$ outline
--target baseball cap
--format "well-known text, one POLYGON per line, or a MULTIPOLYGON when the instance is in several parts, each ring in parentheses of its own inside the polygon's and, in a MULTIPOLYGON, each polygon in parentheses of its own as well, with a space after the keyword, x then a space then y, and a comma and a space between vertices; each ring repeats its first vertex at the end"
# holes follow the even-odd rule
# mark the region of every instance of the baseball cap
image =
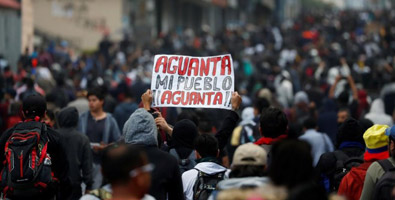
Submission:
POLYGON ((46 101, 41 95, 35 94, 33 94, 23 99, 23 111, 26 116, 27 117, 44 116, 45 112, 47 109, 46 101))
POLYGON ((267 152, 261 147, 252 143, 248 143, 246 144, 240 145, 236 150, 233 158, 233 162, 232 165, 266 165, 267 163, 267 152))
POLYGON ((371 128, 367 129, 363 136, 366 146, 366 151, 364 155, 364 159, 366 160, 377 159, 385 159, 389 157, 388 146, 388 137, 386 134, 386 129, 388 129, 388 125, 373 125, 371 128))
POLYGON ((387 128, 385 132, 385 136, 386 135, 393 139, 394 141, 395 139, 395 126, 393 126, 388 128, 387 128))

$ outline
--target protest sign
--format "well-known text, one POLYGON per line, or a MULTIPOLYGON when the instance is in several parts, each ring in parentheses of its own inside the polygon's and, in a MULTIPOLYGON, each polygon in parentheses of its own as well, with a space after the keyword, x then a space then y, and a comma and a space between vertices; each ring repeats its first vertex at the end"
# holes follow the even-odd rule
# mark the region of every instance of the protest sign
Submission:
POLYGON ((208 57, 195 57, 179 55, 155 55, 151 83, 151 89, 153 93, 153 107, 176 107, 199 108, 214 108, 231 109, 231 97, 234 90, 234 71, 232 58, 230 54, 222 55, 208 57))

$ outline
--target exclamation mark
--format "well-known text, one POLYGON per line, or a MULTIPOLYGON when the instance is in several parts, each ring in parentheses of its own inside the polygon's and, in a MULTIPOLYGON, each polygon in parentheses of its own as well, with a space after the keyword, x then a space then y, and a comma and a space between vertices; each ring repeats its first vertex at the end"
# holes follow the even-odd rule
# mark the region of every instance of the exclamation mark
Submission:
POLYGON ((152 90, 153 95, 152 106, 152 107, 156 107, 156 90, 152 90))

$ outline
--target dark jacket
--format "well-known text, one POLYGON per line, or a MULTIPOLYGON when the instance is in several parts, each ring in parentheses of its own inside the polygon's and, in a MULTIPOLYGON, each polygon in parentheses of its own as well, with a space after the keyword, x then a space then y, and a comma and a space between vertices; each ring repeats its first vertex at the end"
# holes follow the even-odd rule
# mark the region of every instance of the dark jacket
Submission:
MULTIPOLYGON (((54 173, 54 176, 59 179, 60 183, 59 187, 57 188, 58 198, 56 199, 67 199, 69 195, 71 190, 71 186, 68 177, 69 163, 65 151, 65 145, 62 141, 62 136, 58 132, 51 128, 52 127, 47 126, 47 133, 49 141, 48 144, 48 149, 47 151, 51 158, 52 167, 51 168, 54 173)), ((0 138, 0 169, 4 168, 3 167, 3 162, 5 159, 4 153, 5 145, 8 139, 14 131, 15 126, 14 126, 3 133, 0 138)), ((50 190, 48 193, 44 193, 43 196, 37 197, 32 197, 32 199, 52 199, 53 195, 50 190)))
MULTIPOLYGON (((322 155, 321 155, 320 159, 316 167, 319 174, 323 177, 327 177, 329 180, 329 187, 333 189, 334 181, 334 177, 338 160, 337 159, 334 152, 329 152, 322 155)), ((356 147, 349 146, 351 147, 340 148, 339 150, 345 153, 349 158, 354 157, 361 157, 364 153, 364 149, 360 147, 356 147)))
POLYGON ((87 136, 76 130, 78 123, 78 112, 76 108, 72 107, 69 107, 64 109, 59 113, 58 117, 58 121, 60 128, 58 132, 63 136, 64 142, 67 146, 66 151, 67 157, 69 161, 69 176, 73 187, 80 188, 81 183, 85 182, 87 191, 91 189, 93 183, 92 174, 92 155, 89 140, 87 136))
POLYGON ((124 123, 128 120, 130 116, 138 107, 138 106, 136 103, 132 102, 124 102, 118 105, 117 105, 113 114, 113 116, 117 122, 118 124, 119 129, 122 131, 123 129, 124 123))
POLYGON ((151 174, 152 178, 151 185, 149 192, 155 199, 160 200, 166 200, 166 194, 168 194, 168 199, 175 200, 179 200, 184 199, 182 181, 177 159, 168 153, 161 150, 156 146, 144 146, 150 163, 154 164, 155 168, 151 174))

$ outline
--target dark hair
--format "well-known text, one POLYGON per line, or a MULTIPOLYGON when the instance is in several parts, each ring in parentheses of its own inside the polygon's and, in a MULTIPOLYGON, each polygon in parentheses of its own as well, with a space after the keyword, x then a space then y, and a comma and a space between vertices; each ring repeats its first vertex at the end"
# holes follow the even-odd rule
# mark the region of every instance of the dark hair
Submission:
POLYGON ((264 109, 269 108, 270 106, 270 105, 269 101, 265 98, 258 98, 254 101, 253 106, 253 108, 257 109, 259 112, 260 114, 263 110, 264 109))
POLYGON ((125 98, 134 98, 133 92, 132 92, 130 88, 126 88, 128 89, 125 89, 125 93, 123 94, 125 94, 125 98))
POLYGON ((55 120, 55 112, 53 110, 49 109, 48 109, 46 113, 46 115, 47 115, 49 119, 54 120, 55 120))
POLYGON ((352 118, 350 118, 348 119, 340 125, 336 139, 337 141, 336 145, 338 146, 342 144, 341 143, 346 141, 351 142, 358 142, 362 144, 363 145, 365 145, 364 139, 363 138, 364 130, 360 123, 356 120, 352 118))
POLYGON ((101 163, 103 175, 111 184, 118 183, 126 183, 130 178, 129 174, 131 170, 138 168, 144 165, 147 159, 144 151, 139 147, 134 145, 122 144, 114 144, 109 146, 103 151, 102 158, 102 163, 101 163))
POLYGON ((366 118, 363 118, 359 120, 359 122, 362 127, 363 133, 368 129, 374 125, 374 123, 370 120, 366 118))
POLYGON ((274 184, 279 185, 285 186, 289 189, 300 184, 305 183, 313 179, 313 160, 311 154, 311 146, 307 142, 293 139, 284 139, 274 144, 271 151, 272 155, 271 163, 269 166, 268 174, 274 184))
POLYGON ((265 176, 264 166, 254 165, 237 165, 233 167, 229 175, 230 178, 234 178, 251 177, 261 177, 265 176))
POLYGON ((199 153, 202 158, 209 157, 217 157, 218 151, 218 142, 216 138, 213 135, 209 134, 201 134, 195 139, 194 144, 195 150, 199 153))
POLYGON ((36 116, 41 117, 41 118, 45 116, 45 113, 47 109, 45 98, 38 94, 33 94, 23 98, 22 106, 23 112, 26 118, 34 119, 36 116))
POLYGON ((34 88, 34 83, 33 79, 29 78, 26 78, 25 81, 27 88, 31 89, 34 88))
POLYGON ((87 97, 89 98, 91 96, 95 96, 100 100, 104 100, 105 96, 103 90, 101 88, 97 87, 96 88, 90 89, 88 92, 87 97))
POLYGON ((342 107, 340 108, 339 108, 338 112, 347 112, 350 117, 350 111, 348 107, 342 107))
MULTIPOLYGON (((395 158, 395 148, 390 152, 391 154, 391 156, 394 160, 395 158)), ((390 145, 391 141, 394 143, 395 146, 395 138, 394 138, 390 136, 389 139, 390 139, 390 143, 389 143, 390 145)))
POLYGON ((260 126, 262 134, 265 137, 275 138, 281 135, 286 134, 288 123, 288 121, 284 112, 278 108, 273 107, 269 107, 269 108, 263 110, 263 111, 260 118, 260 126))
POLYGON ((198 116, 193 110, 189 109, 183 109, 181 113, 179 114, 177 118, 177 122, 182 120, 184 119, 188 119, 194 122, 197 127, 199 127, 199 120, 198 116))
POLYGON ((20 114, 22 103, 20 102, 14 102, 10 104, 10 109, 8 115, 11 116, 16 116, 20 114))
POLYGON ((303 127, 307 129, 315 129, 317 126, 316 120, 313 118, 311 117, 307 119, 303 122, 303 127))

